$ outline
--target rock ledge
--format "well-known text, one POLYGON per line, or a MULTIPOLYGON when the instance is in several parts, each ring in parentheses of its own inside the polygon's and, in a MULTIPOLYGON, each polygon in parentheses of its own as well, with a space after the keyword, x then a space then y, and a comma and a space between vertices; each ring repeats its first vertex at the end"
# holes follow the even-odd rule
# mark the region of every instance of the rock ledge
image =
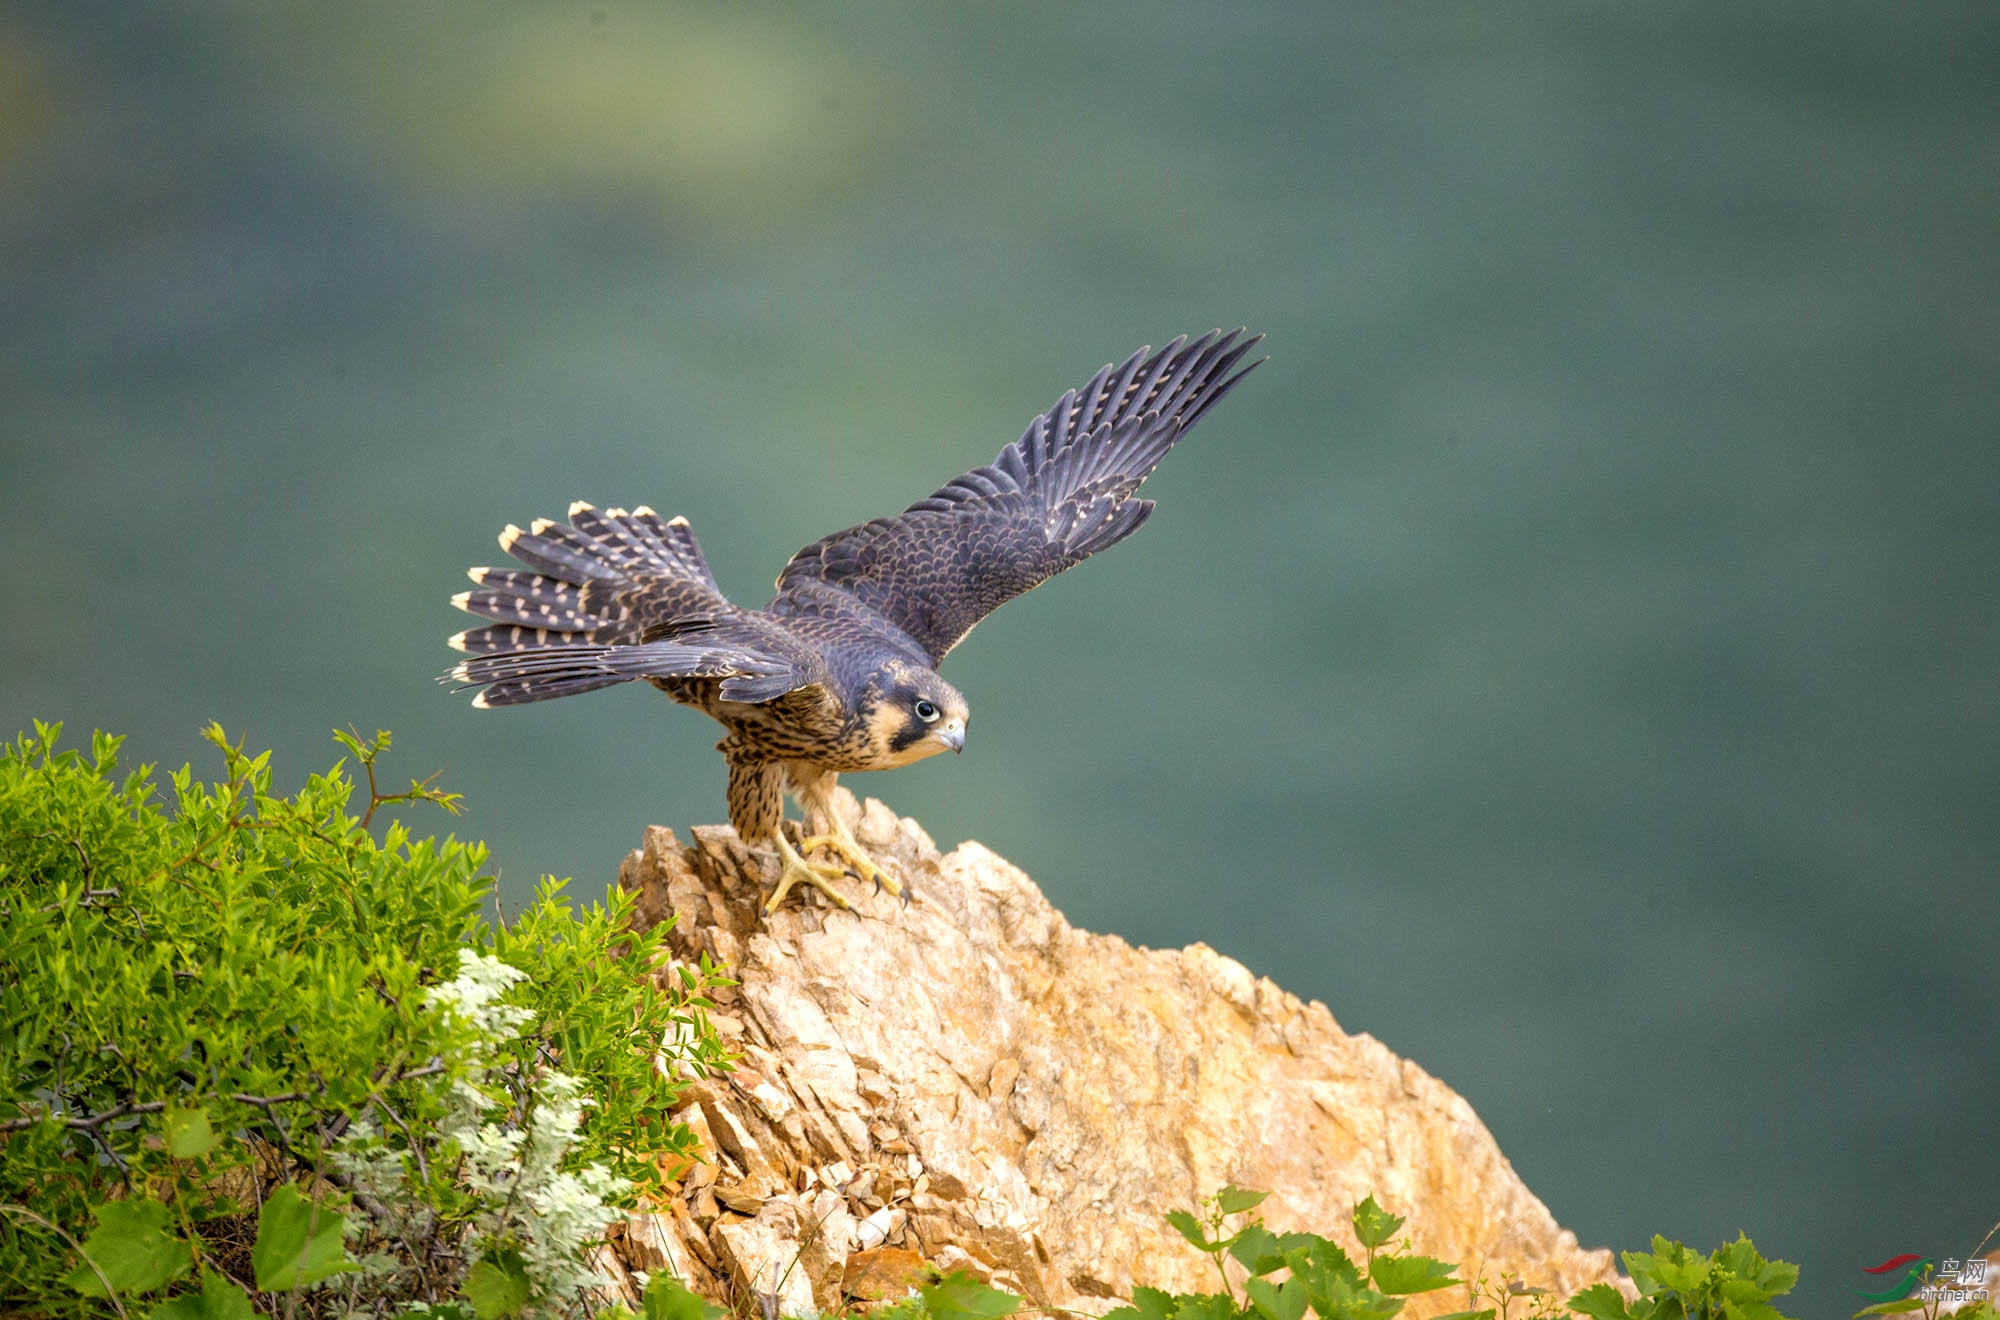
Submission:
MULTIPOLYGON (((764 863, 724 827, 695 827, 691 846, 655 826, 620 870, 648 922, 678 917, 670 942, 681 958, 709 954, 741 982, 719 998, 715 1022, 742 1062, 731 1076, 697 1082, 681 1116, 700 1134, 707 1159, 683 1171, 665 1205, 614 1232, 614 1253, 626 1268, 670 1270, 709 1296, 776 1294, 781 1312, 832 1311, 846 1298, 899 1293, 916 1262, 968 1267, 1040 1305, 1101 1314, 1142 1285, 1180 1291, 1213 1290, 1213 1268, 1167 1227, 1162 1215, 1228 1183, 1272 1191, 1261 1211, 1272 1228, 1321 1231, 1348 1245, 1347 1215, 1364 1194, 1403 1216, 1414 1248, 1495 1280, 1508 1275, 1562 1294, 1617 1277, 1611 1252, 1584 1250, 1521 1182, 1465 1099, 1367 1035, 1346 1035, 1323 1003, 1306 1003, 1202 944, 1168 952, 1074 930, 1023 873, 975 842, 942 855, 921 828, 871 799, 864 809, 843 791, 838 802, 861 841, 916 886, 916 904, 860 894, 855 912, 797 903, 760 920, 764 863)), ((1405 1313, 1419 1317, 1467 1307, 1464 1290, 1418 1295, 1405 1313)))

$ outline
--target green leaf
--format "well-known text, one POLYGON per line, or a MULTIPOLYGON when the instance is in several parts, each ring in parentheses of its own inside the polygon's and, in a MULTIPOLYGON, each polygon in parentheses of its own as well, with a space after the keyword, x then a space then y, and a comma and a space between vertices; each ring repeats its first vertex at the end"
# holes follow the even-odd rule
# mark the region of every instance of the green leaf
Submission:
POLYGON ((1208 1239, 1201 1223, 1189 1211, 1176 1209, 1167 1213, 1166 1218, 1170 1225, 1199 1250, 1212 1253, 1218 1249, 1218 1245, 1208 1239))
POLYGON ((530 1296, 530 1287, 524 1260, 518 1251, 509 1250, 476 1262, 467 1276, 465 1292, 479 1320, 498 1320, 518 1314, 524 1307, 530 1296))
POLYGON ((1396 1232, 1405 1222, 1404 1218, 1391 1215, 1382 1209, 1370 1195, 1357 1205, 1353 1213, 1353 1226, 1360 1244, 1370 1250, 1379 1248, 1391 1240, 1396 1232))
POLYGON ((1344 1289, 1352 1291, 1362 1286, 1361 1276, 1353 1262, 1336 1243, 1321 1237, 1311 1237, 1307 1245, 1287 1252, 1285 1259, 1294 1277, 1302 1278, 1312 1290, 1317 1311, 1321 1299, 1332 1299, 1344 1289))
POLYGON ((1246 1295, 1257 1312, 1268 1320, 1301 1320, 1310 1299, 1309 1290, 1303 1281, 1297 1278, 1288 1278, 1281 1286, 1263 1278, 1251 1278, 1245 1282, 1246 1295))
POLYGON ((1385 1296, 1371 1289, 1336 1282, 1325 1297, 1316 1295, 1313 1302, 1314 1311, 1324 1320, 1388 1320, 1398 1314, 1405 1304, 1402 1300, 1385 1296))
POLYGON ((1269 1196, 1268 1192, 1258 1191, 1227 1185, 1216 1194, 1215 1199, 1218 1210, 1224 1215, 1240 1214, 1253 1209, 1269 1196))
POLYGON ((1013 1313, 1023 1303, 1021 1297, 987 1285, 968 1272, 960 1269, 936 1278, 920 1287, 919 1291, 933 1320, 992 1320, 1013 1313))
POLYGON ((1458 1282, 1453 1276, 1455 1267, 1447 1262, 1424 1256, 1386 1255, 1376 1257, 1370 1265, 1370 1278, 1375 1287, 1382 1292, 1391 1295, 1408 1295, 1450 1286, 1458 1282))
POLYGON ((201 1292, 184 1294, 166 1302, 151 1311, 149 1320, 254 1320, 255 1312, 249 1297, 235 1284, 219 1273, 206 1273, 203 1278, 203 1286, 201 1292))
POLYGON ((1796 1286, 1800 1271, 1796 1264, 1780 1260, 1765 1260, 1759 1256, 1755 1282, 1765 1291, 1766 1298, 1787 1294, 1796 1286))
POLYGON ((1278 1238, 1260 1223, 1253 1223, 1246 1226, 1229 1240, 1228 1254, 1255 1275, 1268 1273, 1282 1265, 1282 1250, 1278 1247, 1278 1238), (1271 1262, 1260 1269, 1259 1264, 1266 1261, 1271 1262))
POLYGON ((305 1286, 335 1274, 359 1270, 359 1265, 347 1259, 342 1240, 344 1216, 321 1203, 302 1196, 292 1184, 284 1184, 267 1199, 260 1213, 258 1234, 251 1253, 257 1287, 261 1290, 286 1290, 305 1286))
POLYGON ((1912 1296, 1904 1299, 1876 1304, 1855 1313, 1856 1317, 1871 1315, 1881 1315, 1901 1313, 1923 1309, 1928 1303, 1921 1296, 1912 1296))
POLYGON ((166 1148, 174 1158, 189 1159, 210 1152, 219 1142, 220 1138, 213 1130, 207 1113, 202 1107, 171 1105, 163 1113, 166 1148))
POLYGON ((1134 1286, 1131 1306, 1118 1308, 1107 1314, 1104 1320, 1112 1320, 1116 1317, 1120 1320, 1173 1320, 1179 1301, 1174 1296, 1156 1288, 1134 1286))
POLYGON ((97 1227, 83 1244, 82 1253, 88 1259, 63 1280, 68 1286, 87 1296, 106 1297, 105 1284, 108 1280, 112 1293, 144 1293, 160 1287, 192 1269, 193 1259, 189 1244, 166 1228, 173 1218, 168 1207, 153 1199, 111 1201, 97 1208, 97 1227))
POLYGON ((1567 1304, 1570 1310, 1591 1320, 1631 1320, 1626 1301, 1622 1293, 1610 1284, 1601 1283, 1585 1289, 1573 1296, 1567 1304))
POLYGON ((722 1307, 712 1304, 691 1291, 680 1281, 663 1272, 656 1272, 650 1278, 643 1299, 641 1313, 645 1320, 720 1320, 726 1313, 722 1307))
POLYGON ((1653 1286, 1649 1291, 1655 1293, 1670 1291, 1686 1295, 1697 1295, 1704 1291, 1709 1280, 1709 1264, 1706 1258, 1695 1252, 1693 1260, 1656 1259, 1651 1274, 1653 1286))
POLYGON ((1286 1253, 1308 1247, 1321 1239, 1311 1234, 1293 1232, 1273 1234, 1259 1223, 1251 1223, 1229 1240, 1227 1245, 1228 1253, 1253 1275, 1269 1274, 1284 1266, 1286 1253))
POLYGON ((1749 1302, 1740 1304, 1723 1303, 1723 1313, 1732 1320, 1762 1320, 1790 1320, 1767 1302, 1749 1302))
POLYGON ((1242 1313, 1238 1309, 1233 1299, 1223 1294, 1178 1295, 1174 1320, 1241 1320, 1242 1313))
POLYGON ((1284 1267, 1288 1253, 1307 1249, 1324 1239, 1308 1233, 1290 1232, 1273 1235, 1259 1224, 1252 1224, 1231 1240, 1228 1253, 1254 1275, 1266 1275, 1284 1267))

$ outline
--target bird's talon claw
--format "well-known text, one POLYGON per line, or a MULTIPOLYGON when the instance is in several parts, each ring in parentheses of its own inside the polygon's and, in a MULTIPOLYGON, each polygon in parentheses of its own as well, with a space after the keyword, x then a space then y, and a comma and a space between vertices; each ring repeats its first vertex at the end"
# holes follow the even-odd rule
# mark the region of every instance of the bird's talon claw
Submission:
POLYGON ((789 891, 797 884, 804 883, 820 891, 839 908, 845 910, 852 907, 831 883, 834 876, 844 876, 845 872, 811 864, 780 834, 775 839, 781 863, 781 870, 778 885, 763 907, 766 912, 775 911, 789 891))
POLYGON ((887 889, 891 894, 907 899, 904 888, 865 852, 842 825, 837 823, 829 826, 826 831, 803 840, 799 848, 803 854, 823 849, 833 854, 845 864, 844 871, 858 880, 873 882, 875 894, 887 889))

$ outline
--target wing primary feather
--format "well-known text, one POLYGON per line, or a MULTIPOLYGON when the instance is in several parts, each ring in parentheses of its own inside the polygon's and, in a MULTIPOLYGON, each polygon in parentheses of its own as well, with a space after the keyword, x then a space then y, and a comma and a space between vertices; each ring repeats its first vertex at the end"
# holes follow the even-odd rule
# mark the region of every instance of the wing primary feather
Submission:
POLYGON ((1171 370, 1153 386, 1148 398, 1149 410, 1155 406, 1165 411, 1165 401, 1175 398, 1194 372, 1202 363, 1203 356, 1219 332, 1212 331, 1187 346, 1186 351, 1176 353, 1169 363, 1171 370))
POLYGON ((1137 374, 1150 350, 1142 347, 1130 356, 1118 370, 1115 381, 1108 385, 1102 398, 1100 409, 1093 422, 1100 422, 1115 414, 1129 395, 1137 374))
POLYGON ((1115 369, 1115 364, 1106 363, 1078 392, 1079 404, 1078 418, 1082 430, 1094 429, 1104 408, 1104 391, 1111 374, 1115 369))
POLYGON ((1161 349, 1140 368, 1145 374, 1143 378, 1135 381, 1126 398, 1120 405, 1120 412, 1136 407, 1141 413, 1157 392, 1159 382, 1171 365, 1175 354, 1186 341, 1186 336, 1180 336, 1161 349))
MULTIPOLYGON (((1182 430, 1190 427, 1252 370, 1269 358, 1260 358, 1243 366, 1218 384, 1206 389, 1191 411, 1184 416, 1181 423, 1182 430)), ((1218 359, 1210 373, 1211 378, 1222 376, 1233 368, 1264 336, 1260 334, 1248 339, 1218 359)))

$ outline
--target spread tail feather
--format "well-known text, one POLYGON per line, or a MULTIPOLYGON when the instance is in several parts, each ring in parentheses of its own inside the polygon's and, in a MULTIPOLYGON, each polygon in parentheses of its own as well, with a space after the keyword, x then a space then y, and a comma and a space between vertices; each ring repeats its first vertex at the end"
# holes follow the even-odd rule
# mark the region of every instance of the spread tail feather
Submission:
POLYGON ((443 681, 485 687, 474 704, 496 706, 548 699, 649 676, 717 676, 754 689, 768 668, 751 654, 672 641, 673 636, 699 629, 730 605, 721 595, 698 542, 684 519, 664 520, 650 508, 602 510, 581 502, 571 505, 566 523, 539 518, 527 530, 510 524, 499 538, 501 547, 525 568, 474 567, 467 573, 478 589, 453 596, 452 604, 492 623, 453 635, 448 644, 473 657, 442 676, 443 681))

